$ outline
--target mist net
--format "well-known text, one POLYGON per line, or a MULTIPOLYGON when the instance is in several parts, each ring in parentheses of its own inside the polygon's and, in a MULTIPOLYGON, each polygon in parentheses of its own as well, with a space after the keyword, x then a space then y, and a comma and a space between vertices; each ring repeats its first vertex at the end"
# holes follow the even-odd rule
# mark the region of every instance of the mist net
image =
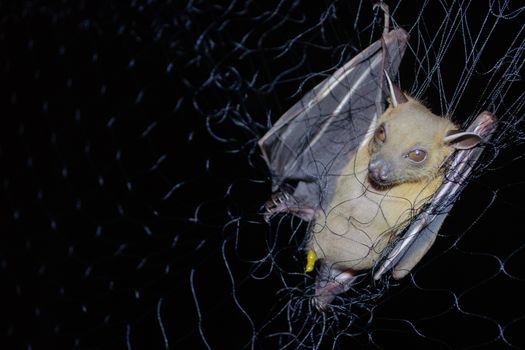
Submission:
POLYGON ((365 279, 345 294, 324 314, 309 305, 315 274, 305 274, 305 242, 309 224, 289 215, 277 215, 268 225, 262 217, 262 206, 271 194, 270 175, 256 142, 303 95, 378 38, 383 30, 383 14, 369 1, 153 1, 122 1, 23 1, 0 4, 0 58, 2 134, 0 145, 3 221, 0 267, 2 279, 3 348, 50 349, 281 349, 416 348, 524 347, 525 238, 522 233, 524 183, 523 179, 525 7, 521 1, 389 1, 392 27, 403 27, 411 36, 398 79, 402 89, 427 104, 435 114, 450 115, 459 125, 467 126, 483 109, 498 116, 498 127, 429 253, 403 281, 365 279))

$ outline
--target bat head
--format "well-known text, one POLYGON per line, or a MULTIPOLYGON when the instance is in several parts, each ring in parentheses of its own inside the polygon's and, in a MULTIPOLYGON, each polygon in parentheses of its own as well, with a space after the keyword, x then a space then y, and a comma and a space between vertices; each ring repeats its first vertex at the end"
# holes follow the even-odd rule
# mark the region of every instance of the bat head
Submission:
POLYGON ((413 98, 407 97, 404 101, 389 107, 381 117, 369 143, 369 150, 370 158, 368 166, 368 177, 371 184, 378 189, 386 189, 402 183, 415 182, 433 178, 439 174, 442 165, 447 156, 457 149, 468 149, 477 145, 481 139, 477 134, 458 130, 458 127, 447 118, 438 116, 434 114, 422 104, 413 98))

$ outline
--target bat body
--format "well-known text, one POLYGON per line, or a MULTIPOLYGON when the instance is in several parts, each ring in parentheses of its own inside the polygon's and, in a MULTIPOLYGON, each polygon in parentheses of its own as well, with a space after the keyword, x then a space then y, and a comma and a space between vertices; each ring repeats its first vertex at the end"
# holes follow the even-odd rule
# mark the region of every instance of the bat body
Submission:
POLYGON ((366 138, 366 143, 356 151, 346 166, 342 169, 331 202, 322 210, 318 211, 309 245, 324 262, 341 270, 362 270, 371 268, 387 245, 397 233, 405 227, 419 210, 432 196, 442 182, 444 174, 440 173, 440 167, 444 160, 455 149, 442 141, 449 130, 458 129, 449 120, 435 116, 415 100, 387 110, 380 119, 380 127, 385 128, 388 124, 387 135, 381 149, 378 149, 377 141, 373 134, 366 138), (389 164, 384 176, 395 177, 395 183, 383 187, 371 176, 370 165, 379 158, 389 164), (420 163, 416 163, 407 156, 413 149, 424 150, 428 155, 420 163))
MULTIPOLYGON (((442 184, 445 174, 442 164, 457 148, 466 149, 474 147, 481 140, 477 133, 457 132, 458 127, 447 118, 436 116, 414 99, 404 97, 406 102, 387 109, 379 119, 379 126, 356 151, 338 178, 332 199, 328 205, 317 212, 308 244, 322 264, 328 266, 319 276, 313 301, 318 308, 323 309, 337 295, 349 288, 356 274, 361 271, 372 269, 385 250, 400 233, 407 227, 442 184)), ((404 277, 405 273, 393 273, 396 278, 404 277)))
POLYGON ((431 246, 442 223, 460 189, 457 185, 449 195, 451 201, 447 201, 448 178, 455 178, 453 172, 468 173, 481 152, 473 148, 484 138, 488 138, 496 119, 488 112, 482 113, 466 131, 462 131, 447 118, 437 116, 416 100, 406 96, 391 82, 389 76, 395 76, 408 41, 408 35, 401 29, 389 31, 386 27, 382 37, 317 86, 286 112, 259 142, 263 156, 271 169, 274 194, 267 204, 267 219, 279 212, 288 212, 312 223, 307 246, 310 264, 306 271, 313 269, 312 255, 318 257, 319 267, 312 304, 322 311, 339 294, 349 289, 358 272, 369 270, 384 261, 374 278, 379 278, 386 270, 391 270, 395 278, 402 278, 413 268, 431 246), (435 209, 442 205, 447 209, 437 214, 424 209, 428 207, 435 209), (388 94, 391 102, 388 110, 384 108, 388 94), (402 234, 408 226, 409 237, 402 234), (448 166, 451 159, 456 166, 448 166))

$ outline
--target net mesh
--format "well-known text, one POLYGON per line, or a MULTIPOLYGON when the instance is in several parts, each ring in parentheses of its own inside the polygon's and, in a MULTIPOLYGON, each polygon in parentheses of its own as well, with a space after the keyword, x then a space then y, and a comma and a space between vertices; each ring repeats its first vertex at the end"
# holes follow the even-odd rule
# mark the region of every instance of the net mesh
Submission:
POLYGON ((401 87, 430 106, 436 114, 448 114, 465 126, 484 109, 498 115, 498 129, 429 254, 405 280, 374 283, 366 279, 343 296, 347 301, 325 314, 313 312, 308 303, 314 276, 304 274, 304 253, 300 249, 309 225, 291 216, 278 216, 268 225, 261 216, 261 206, 270 195, 270 176, 255 143, 299 98, 381 35, 383 15, 367 1, 270 1, 259 2, 153 1, 120 2, 24 1, 0 4, 1 85, 0 108, 4 123, 0 145, 3 228, 0 265, 2 279, 3 341, 6 348, 187 349, 191 348, 306 349, 425 347, 448 348, 487 347, 525 347, 522 332, 525 310, 521 300, 525 286, 523 268, 525 240, 521 235, 523 146, 525 15, 521 1, 401 1, 390 4, 393 25, 405 28, 412 36, 400 69, 401 87))

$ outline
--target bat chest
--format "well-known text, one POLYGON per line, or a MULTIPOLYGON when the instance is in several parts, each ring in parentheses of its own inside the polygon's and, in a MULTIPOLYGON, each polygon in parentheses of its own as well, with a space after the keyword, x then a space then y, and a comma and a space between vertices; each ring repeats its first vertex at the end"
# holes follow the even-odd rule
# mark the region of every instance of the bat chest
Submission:
POLYGON ((339 178, 331 201, 317 216, 311 232, 309 246, 314 249, 318 257, 328 263, 342 269, 362 270, 371 268, 375 262, 394 237, 404 229, 432 193, 428 181, 421 183, 402 184, 386 191, 377 191, 370 186, 367 169, 368 163, 367 157, 357 155, 343 170, 339 178))

